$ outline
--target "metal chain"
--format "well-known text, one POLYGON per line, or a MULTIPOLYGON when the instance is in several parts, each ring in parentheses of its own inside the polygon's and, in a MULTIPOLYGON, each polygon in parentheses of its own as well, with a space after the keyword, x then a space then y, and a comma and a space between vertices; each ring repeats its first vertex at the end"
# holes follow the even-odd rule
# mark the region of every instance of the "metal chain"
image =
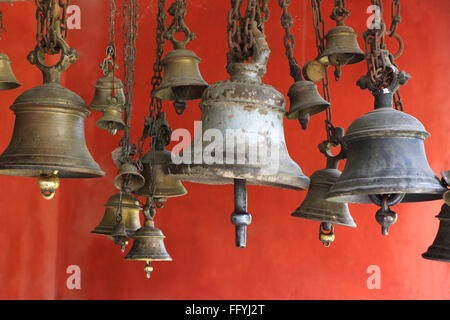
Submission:
POLYGON ((59 43, 59 39, 66 39, 68 32, 66 11, 69 4, 69 0, 35 0, 37 8, 36 12, 37 26, 37 30, 36 39, 39 49, 43 52, 51 55, 59 53, 60 49, 59 43))
MULTIPOLYGON (((115 68, 116 54, 116 49, 115 42, 116 38, 115 31, 115 17, 117 10, 114 0, 110 0, 110 27, 108 39, 108 44, 106 50, 106 56, 100 65, 101 70, 105 76, 112 71, 114 73, 115 68)), ((112 92, 114 96, 114 89, 112 92)), ((113 84, 114 86, 114 81, 113 84)))
POLYGON ((228 24, 227 28, 228 38, 229 54, 239 61, 247 61, 252 55, 253 42, 254 42, 253 34, 250 30, 254 21, 257 25, 261 32, 264 32, 264 24, 268 20, 270 13, 268 7, 268 0, 247 0, 247 7, 243 18, 240 11, 243 0, 231 0, 231 8, 228 14, 228 24))
MULTIPOLYGON (((391 14, 392 22, 389 30, 387 31, 385 23, 382 16, 383 10, 383 4, 382 0, 372 0, 373 6, 377 6, 379 8, 380 16, 378 22, 381 28, 370 28, 364 33, 365 45, 368 56, 367 62, 368 72, 368 77, 374 87, 381 88, 389 86, 391 79, 392 66, 398 67, 394 61, 400 57, 403 51, 403 41, 397 32, 398 26, 401 21, 400 10, 400 0, 393 0, 391 6, 391 14), (395 37, 399 44, 399 51, 394 55, 387 50, 385 39, 386 34, 390 37, 395 37)), ((394 107, 398 110, 404 111, 400 93, 398 90, 394 96, 394 107)))
MULTIPOLYGON (((325 49, 325 23, 323 18, 321 6, 322 0, 311 0, 312 13, 313 19, 313 26, 315 31, 316 39, 316 45, 319 57, 321 55, 325 49)), ((332 122, 332 108, 330 102, 330 106, 326 109, 325 114, 326 112, 325 128, 327 135, 327 140, 330 141, 334 131, 334 126, 332 122)), ((323 96, 326 101, 331 102, 330 92, 329 87, 329 79, 327 70, 325 67, 324 73, 324 77, 322 81, 323 92, 323 96)), ((345 10, 345 2, 341 5, 343 5, 345 10)))
POLYGON ((296 82, 304 79, 302 77, 301 69, 293 54, 293 50, 295 46, 295 39, 293 35, 290 31, 290 29, 293 25, 293 21, 292 17, 288 11, 288 8, 290 4, 290 0, 279 0, 279 5, 283 10, 281 18, 281 24, 285 31, 284 41, 284 45, 286 50, 285 54, 288 59, 290 70, 290 74, 293 79, 296 82))
POLYGON ((0 9, 0 34, 6 31, 6 28, 4 27, 3 14, 3 13, 0 9))
POLYGON ((135 75, 136 42, 138 30, 139 0, 124 0, 123 5, 123 28, 124 50, 124 65, 125 83, 124 90, 126 98, 126 102, 124 107, 125 111, 124 121, 126 125, 124 135, 120 142, 122 149, 123 159, 127 161, 133 150, 130 141, 130 125, 133 96, 133 86, 135 75))
POLYGON ((337 25, 343 25, 345 20, 350 16, 350 11, 346 9, 345 2, 345 0, 335 0, 335 5, 332 11, 330 18, 335 21, 337 25))

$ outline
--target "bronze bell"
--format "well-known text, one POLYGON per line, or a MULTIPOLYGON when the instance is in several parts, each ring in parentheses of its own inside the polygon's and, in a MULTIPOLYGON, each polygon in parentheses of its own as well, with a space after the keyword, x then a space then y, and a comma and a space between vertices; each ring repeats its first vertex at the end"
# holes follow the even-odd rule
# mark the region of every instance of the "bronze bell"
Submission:
POLYGON ((305 79, 307 80, 315 83, 323 80, 325 75, 326 69, 327 66, 315 59, 316 60, 307 61, 309 62, 305 63, 302 69, 302 73, 305 79))
POLYGON ((146 265, 144 269, 149 279, 150 277, 150 273, 153 269, 150 265, 150 261, 173 261, 166 250, 164 243, 164 239, 165 237, 161 231, 154 227, 153 219, 148 219, 144 222, 144 226, 135 232, 133 236, 134 241, 131 249, 125 257, 126 260, 141 261, 145 261, 146 265))
POLYGON ((450 191, 446 191, 444 195, 444 200, 445 202, 442 207, 440 212, 437 217, 440 221, 439 228, 435 239, 432 245, 428 248, 427 252, 423 253, 422 257, 426 259, 435 260, 445 262, 450 262, 450 191))
POLYGON ((137 190, 142 187, 145 183, 145 179, 139 172, 135 165, 129 162, 124 162, 119 168, 118 174, 115 178, 113 182, 114 187, 119 190, 122 190, 128 193, 137 190))
POLYGON ((102 111, 110 105, 109 99, 113 96, 117 98, 117 103, 120 105, 124 105, 126 101, 125 95, 124 94, 122 81, 120 79, 113 76, 113 72, 109 72, 98 80, 96 84, 94 85, 95 89, 95 93, 92 101, 88 108, 93 111, 102 111))
POLYGON ((330 30, 326 36, 326 45, 325 49, 320 56, 318 60, 324 65, 328 65, 330 64, 337 67, 357 63, 365 59, 365 53, 360 48, 357 41, 357 35, 351 27, 344 25, 339 25, 339 24, 330 30))
POLYGON ((103 218, 95 229, 90 233, 108 236, 110 239, 114 228, 117 223, 116 219, 119 208, 121 205, 122 222, 125 227, 126 233, 127 235, 132 236, 141 226, 139 215, 141 208, 138 201, 130 195, 125 193, 122 194, 122 201, 120 204, 120 195, 119 193, 110 197, 105 205, 106 209, 103 218))
POLYGON ((18 81, 15 77, 11 67, 11 62, 9 58, 6 54, 2 53, 0 53, 0 91, 14 89, 22 85, 18 81))
POLYGON ((188 193, 187 191, 179 179, 168 174, 168 165, 172 163, 171 152, 162 147, 162 150, 156 149, 153 156, 152 152, 147 152, 142 160, 143 166, 143 175, 145 178, 145 183, 141 188, 134 192, 135 195, 147 197, 153 197, 158 207, 162 206, 167 198, 182 196, 188 193))
POLYGON ((376 109, 360 117, 351 124, 343 140, 346 146, 347 158, 346 164, 341 176, 331 188, 328 194, 328 200, 351 203, 373 203, 375 197, 382 195, 404 194, 402 202, 414 202, 435 200, 440 198, 445 189, 428 164, 424 148, 424 140, 430 135, 419 121, 410 115, 392 108, 392 97, 390 93, 380 105, 376 105, 376 109))
POLYGON ((105 174, 91 156, 86 145, 84 131, 84 120, 90 114, 84 102, 78 95, 60 85, 60 76, 77 58, 77 52, 70 48, 62 39, 58 39, 58 44, 62 51, 60 61, 57 66, 49 67, 45 65, 44 54, 38 47, 28 55, 28 60, 43 72, 44 84, 25 91, 18 97, 10 108, 16 115, 14 130, 9 145, 0 157, 0 174, 4 175, 32 177, 50 176, 56 172, 57 178, 90 178, 101 177, 105 174))
POLYGON ((287 115, 287 119, 298 119, 303 129, 306 129, 310 116, 317 114, 327 109, 331 105, 327 101, 322 98, 317 89, 317 86, 313 82, 301 80, 294 83, 290 88, 288 92, 288 96, 290 100, 290 109, 287 115))
POLYGON ((227 70, 230 75, 230 80, 215 83, 205 90, 200 106, 202 112, 201 125, 197 130, 193 142, 189 148, 183 151, 183 158, 180 164, 169 165, 169 174, 178 176, 182 180, 193 182, 216 185, 234 183, 235 179, 246 180, 249 185, 262 185, 297 190, 306 189, 309 183, 309 178, 304 176, 299 166, 290 158, 286 145, 283 127, 283 119, 285 115, 285 103, 284 96, 273 87, 262 83, 261 78, 266 72, 266 66, 270 53, 264 34, 253 24, 252 29, 254 36, 253 54, 249 63, 234 61, 229 57, 227 70), (221 147, 211 151, 211 141, 204 140, 202 132, 216 133, 223 139, 221 147), (257 152, 265 147, 269 150, 265 155, 257 152), (203 156, 208 153, 212 158, 205 161, 203 156), (275 157, 268 160, 269 154, 275 157))
POLYGON ((122 114, 123 110, 116 97, 113 97, 110 104, 104 110, 101 118, 97 121, 96 125, 101 129, 108 131, 110 134, 115 135, 117 131, 125 129, 126 125, 123 121, 122 114))

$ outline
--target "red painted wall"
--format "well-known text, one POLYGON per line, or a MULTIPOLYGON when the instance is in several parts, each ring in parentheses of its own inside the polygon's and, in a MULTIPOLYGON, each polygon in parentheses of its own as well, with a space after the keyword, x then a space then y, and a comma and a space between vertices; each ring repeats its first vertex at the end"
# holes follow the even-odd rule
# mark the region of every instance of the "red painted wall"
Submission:
MULTIPOLYGON (((103 215, 105 202, 115 191, 112 182, 116 172, 109 153, 118 145, 119 135, 113 137, 94 126, 100 113, 94 113, 86 121, 87 143, 93 156, 107 174, 101 179, 63 180, 54 200, 48 201, 41 198, 34 179, 2 176, 0 180, 0 240, 2 251, 0 258, 0 299, 450 299, 450 264, 424 260, 421 255, 433 241, 438 227, 437 215, 442 202, 403 204, 395 207, 400 217, 386 238, 373 218, 377 208, 373 205, 351 205, 350 210, 359 228, 336 227, 336 242, 329 248, 324 248, 318 240, 318 223, 291 217, 290 213, 301 203, 306 193, 253 186, 249 187, 249 209, 254 219, 248 230, 248 246, 244 249, 234 248, 234 227, 230 223, 230 215, 233 210, 233 186, 211 186, 185 183, 189 195, 169 201, 157 214, 156 223, 166 236, 165 244, 174 262, 155 262, 151 280, 146 280, 142 263, 125 261, 119 249, 103 237, 90 234, 103 215), (69 290, 66 285, 68 265, 78 265, 81 269, 81 290, 69 290), (367 289, 367 267, 374 264, 381 268, 381 290, 367 289)), ((406 42, 405 52, 398 62, 400 69, 410 73, 413 79, 401 90, 406 111, 420 120, 432 135, 426 142, 428 161, 437 174, 450 168, 448 98, 450 3, 444 0, 403 1, 402 13, 403 21, 398 31, 406 42)), ((13 5, 1 4, 7 30, 0 41, 1 51, 9 54, 16 76, 24 86, 12 91, 0 92, 2 108, 0 150, 4 150, 10 140, 15 116, 8 108, 21 92, 41 83, 41 73, 26 61, 27 54, 35 45, 34 2, 20 2, 13 5)), ((80 54, 80 58, 65 74, 61 84, 78 93, 89 104, 94 92, 93 85, 101 75, 98 66, 103 58, 107 42, 109 1, 74 1, 81 9, 81 30, 71 30, 68 41, 80 54)), ((187 23, 198 38, 188 46, 203 60, 200 66, 204 79, 210 83, 226 79, 226 21, 229 1, 189 0, 187 23)), ((147 111, 154 58, 156 1, 141 0, 132 125, 133 140, 139 138, 147 111)), ((365 63, 346 67, 340 82, 331 81, 334 123, 345 128, 356 118, 371 110, 372 96, 355 85, 356 80, 367 71, 365 63)), ((316 148, 325 137, 323 127, 324 113, 313 118, 307 131, 302 131, 296 121, 285 121, 285 134, 290 155, 309 176, 326 162, 316 148)), ((279 21, 281 10, 275 1, 271 1, 271 18, 266 26, 268 42, 272 51, 264 82, 273 85, 285 95, 292 82, 282 44, 283 31, 279 21)), ((309 1, 292 1, 291 10, 295 23, 293 31, 297 41, 295 56, 303 63, 315 57, 316 50, 309 1)), ((186 128, 193 132, 193 121, 201 118, 196 100, 180 118, 169 103, 165 108, 172 128, 186 128)), ((347 23, 359 33, 359 45, 363 46, 361 34, 366 28, 368 1, 347 1, 352 14, 347 23)), ((332 1, 325 1, 324 13, 327 29, 334 25, 329 19, 332 1)), ((121 32, 121 16, 117 23, 118 47, 122 47, 121 32)), ((389 24, 390 6, 386 1, 386 16, 389 24)), ((389 42, 393 51, 397 45, 389 42)))

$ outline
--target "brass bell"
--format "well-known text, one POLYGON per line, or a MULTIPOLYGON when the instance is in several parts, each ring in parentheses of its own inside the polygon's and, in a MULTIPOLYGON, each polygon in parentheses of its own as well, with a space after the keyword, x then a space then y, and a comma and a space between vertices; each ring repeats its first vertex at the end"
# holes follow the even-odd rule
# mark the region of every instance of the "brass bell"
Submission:
POLYGON ((126 233, 126 228, 124 224, 122 222, 118 222, 114 227, 112 231, 111 237, 115 244, 121 247, 122 254, 125 250, 125 248, 128 244, 129 236, 127 232, 126 233))
POLYGON ((375 196, 379 198, 383 195, 398 195, 397 201, 410 202, 429 201, 441 198, 445 188, 429 166, 424 149, 424 140, 430 135, 419 121, 410 115, 392 108, 392 93, 388 93, 386 97, 376 97, 375 110, 363 115, 352 123, 343 139, 347 149, 347 161, 341 176, 331 188, 328 194, 328 200, 351 203, 373 203, 375 196))
POLYGON ((153 269, 150 265, 150 261, 173 261, 166 250, 164 243, 164 239, 165 237, 161 231, 154 227, 153 219, 148 219, 144 222, 144 226, 135 232, 133 236, 134 241, 132 247, 129 252, 125 257, 126 260, 141 261, 145 261, 146 265, 144 269, 147 275, 147 278, 150 278, 150 273, 153 269))
POLYGON ((122 81, 120 79, 113 76, 113 72, 109 72, 98 80, 94 86, 95 88, 95 93, 91 103, 88 108, 93 111, 102 111, 110 105, 109 98, 113 96, 117 98, 117 103, 120 105, 124 105, 126 101, 125 95, 124 94, 122 81))
POLYGON ((423 253, 422 257, 426 259, 435 260, 445 262, 450 262, 450 193, 448 190, 444 195, 444 200, 445 202, 442 207, 440 213, 436 216, 440 221, 439 228, 435 239, 432 245, 428 248, 427 252, 423 253))
POLYGON ((58 43, 62 51, 58 66, 49 67, 45 65, 44 54, 38 47, 29 54, 28 58, 31 63, 36 65, 43 72, 44 84, 25 91, 18 97, 10 108, 16 116, 13 134, 9 144, 5 151, 0 156, 0 174, 5 175, 31 177, 39 177, 52 174, 57 171, 57 178, 90 178, 101 177, 105 174, 91 156, 86 145, 84 131, 84 121, 90 113, 84 102, 78 95, 59 85, 61 73, 65 70, 75 61, 77 56, 76 51, 70 48, 62 39, 58 39, 58 43))
POLYGON ((145 183, 145 179, 139 172, 135 165, 129 162, 124 162, 119 168, 118 174, 113 181, 113 184, 116 189, 125 191, 126 193, 135 191, 142 187, 145 183))
POLYGON ((121 206, 122 222, 125 227, 126 235, 132 236, 141 226, 139 215, 141 208, 138 201, 130 195, 125 193, 122 194, 122 200, 119 193, 110 197, 105 205, 106 209, 103 218, 95 229, 90 233, 107 236, 111 239, 114 227, 117 224, 116 219, 119 208, 121 206))
POLYGON ((302 69, 302 73, 305 79, 307 80, 315 83, 323 80, 325 75, 326 69, 326 65, 325 65, 317 60, 312 60, 305 63, 305 64, 302 69))
POLYGON ((171 158, 172 153, 163 147, 161 150, 156 149, 153 156, 152 152, 147 152, 142 160, 143 166, 143 175, 145 179, 145 184, 133 194, 140 196, 153 197, 158 207, 162 207, 166 199, 172 197, 176 197, 186 195, 187 191, 179 179, 168 174, 168 165, 173 163, 171 158))
POLYGON ((178 101, 183 101, 199 99, 202 97, 203 92, 208 86, 208 85, 201 76, 198 66, 201 60, 194 52, 183 48, 174 48, 176 49, 168 53, 162 62, 164 69, 164 75, 160 85, 158 87, 155 92, 155 96, 161 100, 178 101))
POLYGON ((317 114, 327 109, 331 105, 327 101, 322 98, 317 89, 317 86, 313 82, 301 80, 294 83, 290 88, 288 92, 288 96, 290 100, 290 109, 287 115, 287 119, 298 119, 303 129, 306 129, 310 118, 310 116, 317 114))
POLYGON ((125 129, 126 125, 123 121, 122 114, 123 111, 120 104, 119 105, 116 97, 113 97, 111 102, 109 106, 104 109, 102 116, 97 122, 96 125, 101 129, 108 131, 110 134, 115 135, 117 131, 125 129))
POLYGON ((325 49, 320 56, 318 60, 324 65, 328 65, 330 64, 337 67, 357 63, 365 59, 365 53, 360 48, 357 41, 357 35, 351 27, 344 25, 339 25, 339 24, 330 30, 326 36, 326 45, 325 49))
POLYGON ((202 112, 201 123, 196 132, 193 142, 190 147, 183 151, 183 158, 180 164, 169 165, 169 174, 178 176, 182 180, 200 183, 217 185, 234 183, 235 179, 246 180, 249 185, 262 185, 297 190, 306 189, 309 183, 309 178, 304 176, 299 166, 290 158, 286 145, 283 127, 283 119, 285 115, 285 97, 273 87, 262 83, 261 79, 266 71, 266 66, 270 52, 264 34, 253 24, 252 29, 254 37, 253 55, 249 63, 235 61, 229 58, 227 68, 231 80, 214 83, 204 91, 200 107, 202 112), (211 141, 203 140, 203 133, 216 133, 222 144, 218 148, 211 150, 211 141), (204 154, 211 155, 211 159, 204 160, 204 154), (269 152, 263 153, 264 148, 269 152))
POLYGON ((6 54, 2 53, 0 53, 0 91, 14 89, 20 86, 22 85, 16 80, 16 79, 12 70, 11 66, 11 62, 9 58, 6 54))

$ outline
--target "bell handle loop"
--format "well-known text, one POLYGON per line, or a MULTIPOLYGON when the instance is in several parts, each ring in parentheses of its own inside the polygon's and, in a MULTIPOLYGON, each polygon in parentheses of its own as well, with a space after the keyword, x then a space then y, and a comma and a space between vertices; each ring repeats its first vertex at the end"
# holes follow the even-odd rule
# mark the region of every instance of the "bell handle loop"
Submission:
POLYGON ((380 207, 383 207, 385 198, 387 202, 388 207, 393 206, 403 201, 404 198, 406 194, 404 193, 399 193, 397 194, 388 194, 384 195, 378 194, 370 194, 369 197, 373 204, 374 204, 380 207))
POLYGON ((346 150, 344 142, 343 143, 344 129, 341 127, 335 127, 330 124, 330 128, 331 133, 330 135, 330 139, 324 141, 318 145, 318 148, 321 153, 324 154, 327 159, 327 168, 333 169, 337 169, 339 161, 346 158, 346 150), (336 147, 341 146, 341 151, 336 155, 331 154, 331 148, 332 146, 336 147))
POLYGON ((27 58, 29 62, 37 67, 43 74, 43 83, 60 83, 60 78, 62 73, 66 71, 70 66, 73 63, 78 59, 78 52, 74 49, 69 47, 65 40, 61 37, 57 38, 57 42, 61 51, 61 58, 55 65, 51 66, 46 65, 45 60, 45 52, 37 45, 34 50, 30 52, 27 58))
POLYGON ((393 36, 397 41, 399 46, 397 53, 394 56, 393 54, 393 59, 396 60, 401 56, 404 50, 404 43, 402 39, 398 33, 395 33, 392 35, 392 31, 388 30, 386 33, 387 35, 391 37, 393 36))
POLYGON ((173 44, 174 49, 186 49, 186 45, 191 41, 195 39, 196 37, 195 33, 190 31, 190 29, 184 24, 177 28, 173 28, 169 29, 165 32, 165 38, 173 44), (178 40, 174 37, 176 32, 180 32, 184 33, 185 37, 183 40, 178 40))

